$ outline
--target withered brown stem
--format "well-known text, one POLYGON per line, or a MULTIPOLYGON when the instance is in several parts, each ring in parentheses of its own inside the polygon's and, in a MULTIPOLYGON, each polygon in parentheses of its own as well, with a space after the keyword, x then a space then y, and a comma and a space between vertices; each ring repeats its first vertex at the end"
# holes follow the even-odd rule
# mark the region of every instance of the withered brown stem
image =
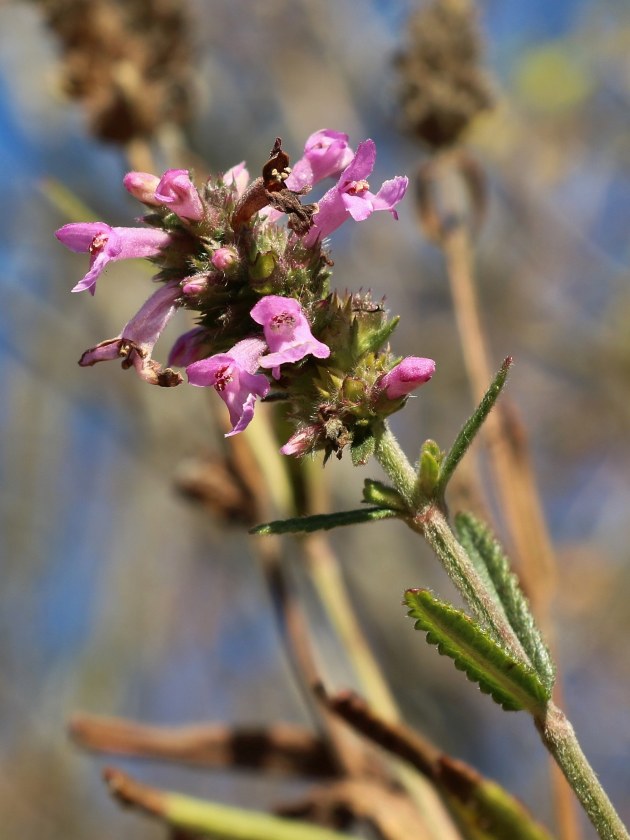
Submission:
POLYGON ((200 766, 254 769, 273 774, 325 777, 335 776, 334 764, 327 746, 304 727, 279 722, 266 727, 234 727, 223 724, 170 727, 149 726, 125 719, 87 715, 74 715, 69 726, 70 736, 83 748, 94 751, 145 758, 155 758, 200 766))

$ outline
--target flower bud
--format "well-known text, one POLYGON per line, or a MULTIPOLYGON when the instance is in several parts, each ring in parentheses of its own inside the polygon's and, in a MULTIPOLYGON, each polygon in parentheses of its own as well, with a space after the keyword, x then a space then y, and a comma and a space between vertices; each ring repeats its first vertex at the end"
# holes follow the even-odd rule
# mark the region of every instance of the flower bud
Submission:
POLYGON ((380 379, 378 383, 380 390, 384 391, 388 399, 393 400, 402 398, 421 385, 431 379, 435 371, 435 363, 432 359, 417 357, 407 357, 380 379))
POLYGON ((295 432, 281 448, 280 452, 285 455, 293 455, 299 457, 306 454, 314 449, 316 441, 322 430, 317 425, 308 425, 295 432))
POLYGON ((189 298, 197 298, 205 292, 208 286, 209 277, 207 273, 200 273, 184 279, 181 287, 183 295, 189 298))
POLYGON ((145 204, 159 206, 160 202, 155 196, 156 190, 160 182, 158 177, 148 173, 132 171, 126 174, 123 180, 123 183, 128 192, 136 199, 145 204))
POLYGON ((234 248, 228 247, 221 247, 214 252, 211 261, 213 266, 219 270, 225 272, 236 262, 238 256, 234 248))

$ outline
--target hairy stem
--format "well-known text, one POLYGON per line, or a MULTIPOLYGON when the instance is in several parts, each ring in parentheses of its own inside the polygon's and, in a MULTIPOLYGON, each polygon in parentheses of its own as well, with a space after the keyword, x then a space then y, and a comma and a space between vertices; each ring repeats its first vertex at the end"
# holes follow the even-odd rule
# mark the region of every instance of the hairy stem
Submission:
MULTIPOLYGON (((483 622, 515 657, 526 664, 530 664, 520 642, 506 619, 505 615, 485 586, 469 557, 452 532, 443 513, 433 501, 422 501, 406 520, 412 529, 422 534, 438 556, 449 576, 479 620, 483 622)), ((375 455, 399 492, 411 503, 416 475, 390 429, 386 426, 377 444, 375 455)))
POLYGON ((572 726, 561 710, 550 702, 544 718, 537 718, 535 722, 544 744, 555 759, 578 798, 599 836, 603 840, 629 840, 630 836, 620 819, 615 809, 582 751, 572 726))
MULTIPOLYGON (((602 840, 630 840, 629 835, 581 749, 571 725, 563 713, 553 702, 549 702, 544 712, 535 715, 535 723, 547 748, 561 769, 602 840)), ((485 618, 511 651, 521 659, 528 661, 519 641, 495 602, 487 591, 466 553, 451 531, 444 515, 433 503, 425 501, 407 521, 412 528, 422 534, 432 547, 451 578, 473 610, 485 618)), ((376 456, 398 490, 408 499, 410 490, 409 477, 414 471, 387 427, 376 449, 376 456)))
POLYGON ((381 432, 377 437, 375 456, 391 480, 394 486, 411 508, 413 504, 417 475, 392 432, 386 422, 381 432))

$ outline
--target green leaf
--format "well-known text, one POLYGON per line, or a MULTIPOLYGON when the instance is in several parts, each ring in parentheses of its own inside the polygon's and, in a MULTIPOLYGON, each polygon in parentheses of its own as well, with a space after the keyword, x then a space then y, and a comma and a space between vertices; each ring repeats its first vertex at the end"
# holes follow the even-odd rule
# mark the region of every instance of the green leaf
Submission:
POLYGON ((369 433, 355 444, 354 440, 351 449, 351 456, 352 462, 355 467, 365 465, 373 454, 375 449, 375 438, 373 434, 369 433))
POLYGON ((338 527, 369 522, 396 517, 400 515, 397 511, 384 508, 372 508, 326 514, 307 516, 269 522, 252 528, 249 533, 256 535, 264 535, 290 533, 308 533, 320 530, 328 530, 338 527))
POLYGON ((250 264, 249 269, 250 278, 256 282, 263 281, 270 277, 276 267, 277 257, 273 251, 269 251, 264 253, 258 252, 253 260, 250 264))
POLYGON ((507 356, 500 369, 477 408, 464 425, 441 465, 439 481, 436 490, 439 495, 443 494, 447 485, 451 478, 455 469, 468 449, 499 396, 506 382, 508 373, 512 363, 512 358, 507 356))
POLYGON ((451 605, 437 599, 427 590, 409 590, 404 594, 410 617, 415 619, 415 629, 426 631, 428 642, 437 646, 440 653, 453 659, 456 668, 465 672, 470 680, 477 683, 483 693, 490 694, 497 703, 507 710, 527 709, 534 713, 540 713, 549 697, 549 693, 533 670, 512 657, 483 629, 464 613, 451 605))
POLYGON ((543 683, 550 692, 555 681, 555 667, 531 611, 528 600, 522 591, 517 577, 510 569, 509 560, 488 526, 469 513, 460 513, 455 518, 455 529, 459 540, 473 561, 483 566, 508 620, 520 641, 534 668, 543 683))
POLYGON ((383 508, 387 508, 405 513, 409 510, 405 501, 395 488, 373 479, 365 479, 363 491, 363 500, 368 503, 383 508))
POLYGON ((359 330, 354 338, 354 352, 358 358, 370 352, 376 352, 389 338, 397 326, 401 317, 396 316, 381 327, 369 330, 359 330))
POLYGON ((419 461, 419 471, 418 480, 416 488, 419 494, 427 498, 433 497, 440 473, 440 465, 444 456, 437 443, 432 440, 426 440, 421 449, 419 461))

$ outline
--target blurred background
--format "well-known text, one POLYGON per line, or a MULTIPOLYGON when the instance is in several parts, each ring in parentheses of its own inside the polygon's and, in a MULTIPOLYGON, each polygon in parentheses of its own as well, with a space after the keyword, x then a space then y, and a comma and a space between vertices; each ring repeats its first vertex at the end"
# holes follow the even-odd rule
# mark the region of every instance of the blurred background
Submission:
MULTIPOLYGON (((51 197, 60 182, 90 209, 91 218, 128 226, 139 210, 120 185, 129 163, 120 146, 97 138, 123 124, 125 115, 103 118, 106 94, 98 89, 98 55, 87 107, 67 96, 80 84, 62 64, 61 41, 47 24, 59 2, 0 2, 0 285, 1 446, 0 451, 0 718, 0 822, 9 837, 33 840, 161 837, 163 829, 112 805, 100 779, 101 759, 82 753, 66 739, 66 721, 76 709, 169 724, 222 720, 243 723, 308 720, 280 649, 266 593, 242 527, 228 529, 173 488, 186 459, 217 451, 221 440, 208 395, 195 388, 152 389, 114 364, 79 370, 76 361, 86 348, 117 333, 147 296, 149 272, 136 261, 110 267, 94 298, 68 293, 85 271, 85 258, 65 252, 52 233, 69 219, 51 197)), ((630 820, 630 665, 626 638, 630 628, 630 445, 630 8, 622 0, 484 1, 477 4, 497 106, 477 120, 466 142, 490 179, 488 215, 478 244, 479 294, 494 367, 509 353, 517 360, 508 390, 527 427, 536 474, 558 557, 560 586, 552 609, 569 715, 591 762, 626 821, 630 820)), ((170 117, 153 152, 163 170, 184 145, 192 151, 200 177, 246 160, 255 173, 278 135, 295 161, 308 134, 324 126, 349 133, 352 146, 371 136, 379 149, 374 181, 414 172, 425 152, 403 129, 393 57, 406 45, 406 20, 421 4, 407 0, 227 1, 181 3, 189 31, 171 29, 162 76, 146 99, 146 121, 168 105, 170 117)), ((362 622, 407 717, 446 750, 500 781, 550 825, 551 810, 546 755, 528 718, 503 713, 413 633, 399 602, 404 588, 424 585, 453 598, 451 586, 428 551, 397 522, 333 534, 362 622)), ((404 315, 393 342, 396 352, 436 358, 439 372, 392 423, 410 457, 427 436, 447 447, 472 407, 441 254, 420 234, 410 193, 395 223, 383 213, 333 236, 334 286, 385 293, 389 310, 404 315)), ((210 799, 264 807, 291 796, 291 785, 249 775, 116 761, 153 783, 210 799)), ((353 469, 346 458, 326 466, 335 509, 356 507, 363 479, 379 468, 353 469)), ((337 688, 352 682, 340 663, 337 688)), ((159 343, 165 359, 169 336, 159 343)))

